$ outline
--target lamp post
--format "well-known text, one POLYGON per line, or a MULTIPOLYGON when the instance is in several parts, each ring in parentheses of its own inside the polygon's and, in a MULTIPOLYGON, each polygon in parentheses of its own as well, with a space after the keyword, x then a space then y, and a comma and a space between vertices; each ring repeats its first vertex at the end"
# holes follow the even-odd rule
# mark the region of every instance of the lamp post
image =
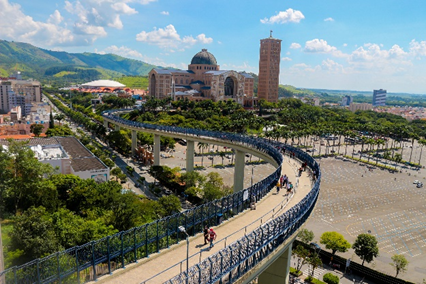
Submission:
POLYGON ((188 284, 189 282, 189 236, 187 232, 186 231, 185 227, 181 226, 178 227, 178 228, 180 232, 186 234, 187 249, 186 264, 186 283, 188 284))
POLYGON ((253 186, 253 182, 254 168, 256 168, 256 165, 252 167, 251 183, 251 186, 253 186))

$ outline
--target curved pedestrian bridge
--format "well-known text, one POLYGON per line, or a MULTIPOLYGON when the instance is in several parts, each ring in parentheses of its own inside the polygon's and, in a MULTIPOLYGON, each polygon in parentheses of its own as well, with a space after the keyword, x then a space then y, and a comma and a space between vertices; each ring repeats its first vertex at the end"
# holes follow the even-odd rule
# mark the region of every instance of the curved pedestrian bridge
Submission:
POLYGON ((136 136, 134 132, 141 131, 151 133, 158 136, 166 136, 230 147, 242 153, 242 162, 236 159, 234 181, 234 194, 172 216, 96 241, 60 252, 42 259, 38 259, 19 267, 14 267, 0 273, 0 283, 58 283, 63 282, 82 283, 95 280, 104 283, 226 283, 233 282, 246 283, 259 276, 259 283, 276 283, 274 279, 284 279, 278 283, 287 283, 292 241, 313 210, 318 196, 321 175, 318 164, 309 155, 298 149, 280 143, 243 135, 140 123, 125 120, 118 115, 119 111, 110 111, 103 114, 104 122, 132 130, 132 137, 136 136), (263 180, 246 189, 237 190, 241 183, 235 181, 244 178, 244 153, 251 153, 273 164, 278 169, 263 180), (296 186, 292 194, 286 195, 284 190, 276 194, 275 186, 281 174, 286 174, 296 186), (204 245, 204 238, 201 233, 204 225, 214 226, 218 236, 212 249, 204 245), (300 177, 296 177, 296 171, 303 162, 307 163, 308 169, 300 177), (188 247, 185 239, 185 235, 179 231, 178 226, 183 226, 190 236, 188 247), (252 195, 258 200, 256 210, 250 210, 250 202, 252 195), (285 263, 277 272, 274 263, 285 263), (312 171, 316 172, 318 177, 316 181, 312 181, 312 171))

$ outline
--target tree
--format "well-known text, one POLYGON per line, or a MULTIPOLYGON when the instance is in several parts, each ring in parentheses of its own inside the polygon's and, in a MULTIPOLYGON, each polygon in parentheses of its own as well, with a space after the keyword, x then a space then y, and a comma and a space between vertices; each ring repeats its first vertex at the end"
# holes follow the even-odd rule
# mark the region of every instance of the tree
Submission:
POLYGON ((50 129, 55 127, 54 122, 52 111, 50 113, 49 127, 50 129))
POLYGON ((60 124, 61 126, 61 121, 65 119, 66 118, 64 114, 60 113, 58 115, 57 113, 54 117, 54 119, 58 121, 60 124))
POLYGON ((322 263, 321 259, 318 254, 311 254, 307 259, 307 261, 311 268, 311 271, 310 276, 313 278, 315 269, 321 265, 322 265, 322 263))
POLYGON ((393 262, 389 264, 394 267, 396 271, 396 273, 395 277, 397 277, 400 272, 405 272, 409 263, 403 255, 399 255, 397 254, 391 257, 392 261, 393 262))
POLYGON ((326 232, 322 234, 320 239, 320 243, 325 245, 326 249, 328 249, 332 250, 332 255, 335 255, 336 252, 345 252, 351 247, 350 243, 346 240, 344 238, 340 233, 334 232, 326 232))
POLYGON ((314 235, 313 231, 311 231, 305 228, 304 228, 298 233, 297 238, 299 238, 303 243, 308 244, 314 239, 314 235))
POLYGON ((223 197, 230 193, 230 190, 226 189, 223 182, 223 178, 216 172, 212 172, 207 175, 207 180, 203 188, 203 196, 204 202, 207 202, 215 200, 223 197))
POLYGON ((37 137, 39 137, 42 132, 44 128, 45 127, 41 124, 32 124, 30 127, 30 132, 34 134, 37 137))
POLYGON ((308 261, 307 260, 310 255, 310 251, 303 246, 302 245, 298 245, 295 249, 292 249, 292 254, 296 256, 297 256, 298 260, 296 266, 296 270, 299 271, 301 270, 304 264, 308 263, 308 261))
POLYGON ((44 207, 32 207, 19 216, 15 217, 15 223, 11 235, 11 246, 12 250, 22 250, 23 254, 20 259, 23 262, 29 261, 33 259, 43 257, 60 250, 61 246, 57 240, 51 218, 44 207))
POLYGON ((57 136, 69 136, 73 135, 73 133, 71 129, 70 129, 68 125, 64 125, 60 126, 56 126, 53 128, 49 128, 46 132, 46 136, 50 137, 57 136))
POLYGON ((162 209, 162 214, 161 212, 162 217, 164 217, 172 215, 172 214, 180 212, 181 208, 181 204, 179 199, 178 197, 173 195, 159 197, 158 202, 162 209))
POLYGON ((27 146, 28 142, 17 142, 9 139, 9 146, 8 151, 11 158, 9 162, 9 174, 5 175, 9 178, 5 180, 7 187, 7 194, 10 204, 13 204, 15 214, 19 210, 25 210, 32 206, 43 206, 48 209, 55 209, 58 204, 57 193, 56 189, 50 180, 44 177, 50 177, 54 172, 54 171, 50 164, 45 164, 40 162, 36 159, 34 159, 34 152, 27 146))
POLYGON ((378 256, 379 252, 378 243, 376 237, 372 235, 368 234, 361 234, 359 235, 358 235, 352 247, 355 251, 356 256, 357 255, 363 260, 362 265, 364 265, 364 262, 370 263, 373 259, 374 258, 378 256))

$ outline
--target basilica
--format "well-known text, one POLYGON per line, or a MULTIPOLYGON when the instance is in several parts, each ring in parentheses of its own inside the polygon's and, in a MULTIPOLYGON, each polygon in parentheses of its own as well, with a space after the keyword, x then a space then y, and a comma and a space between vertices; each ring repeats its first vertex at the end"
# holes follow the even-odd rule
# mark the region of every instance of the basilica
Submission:
POLYGON ((162 69, 156 68, 151 70, 149 74, 149 92, 151 96, 160 99, 170 97, 174 100, 181 100, 186 99, 196 101, 207 100, 209 99, 215 101, 226 100, 230 99, 244 106, 253 106, 253 99, 254 78, 250 75, 244 72, 239 72, 232 70, 221 70, 213 54, 207 51, 207 49, 203 49, 195 55, 188 66, 188 70, 166 69, 162 69))

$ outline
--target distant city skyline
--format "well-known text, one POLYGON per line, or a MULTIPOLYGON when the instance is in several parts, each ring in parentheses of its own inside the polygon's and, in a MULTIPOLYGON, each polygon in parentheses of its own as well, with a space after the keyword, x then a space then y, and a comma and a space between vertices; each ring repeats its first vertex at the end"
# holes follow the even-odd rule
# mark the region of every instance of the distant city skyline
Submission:
POLYGON ((43 48, 71 52, 87 52, 112 53, 158 65, 187 69, 187 63, 197 51, 206 48, 214 54, 221 68, 258 73, 259 61, 259 40, 268 37, 271 29, 274 37, 282 40, 280 70, 280 84, 287 84, 302 88, 331 89, 369 91, 376 89, 386 89, 391 93, 397 92, 426 94, 426 19, 423 14, 426 4, 421 0, 414 0, 407 2, 392 0, 369 1, 365 0, 347 2, 329 0, 319 1, 277 1, 267 0, 248 4, 240 0, 229 1, 221 0, 214 1, 134 0, 0 0, 0 39, 27 42, 43 48))

